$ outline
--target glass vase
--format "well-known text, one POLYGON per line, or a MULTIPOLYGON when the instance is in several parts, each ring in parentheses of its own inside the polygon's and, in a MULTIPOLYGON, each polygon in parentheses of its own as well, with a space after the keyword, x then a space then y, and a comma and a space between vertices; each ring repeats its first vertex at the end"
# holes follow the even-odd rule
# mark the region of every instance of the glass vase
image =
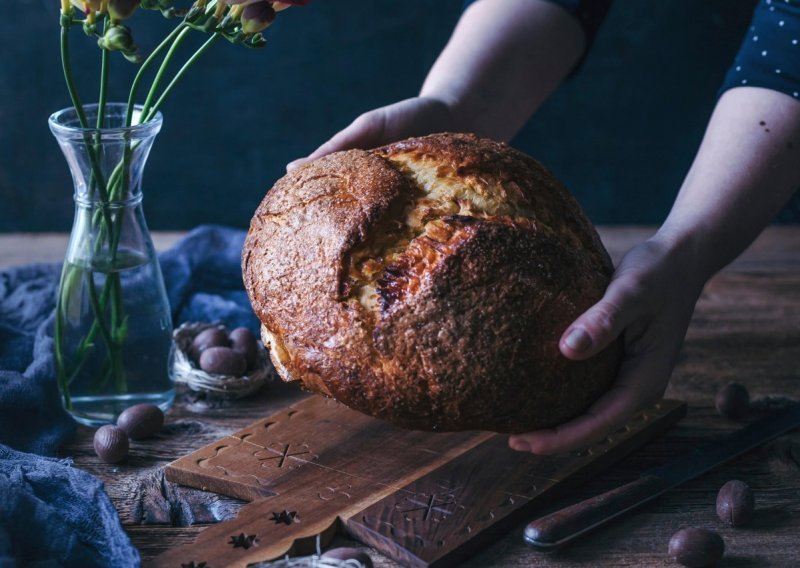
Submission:
POLYGON ((83 118, 71 107, 50 116, 49 125, 65 156, 73 178, 75 215, 58 291, 54 332, 57 378, 65 409, 79 422, 93 426, 113 422, 124 409, 138 403, 154 403, 164 411, 172 404, 175 394, 174 382, 167 369, 172 340, 172 322, 165 286, 153 244, 143 215, 141 181, 145 162, 162 122, 161 114, 143 124, 136 124, 141 109, 135 107, 131 126, 126 126, 126 104, 110 103, 105 105, 102 120, 98 122, 99 105, 85 105, 83 118))

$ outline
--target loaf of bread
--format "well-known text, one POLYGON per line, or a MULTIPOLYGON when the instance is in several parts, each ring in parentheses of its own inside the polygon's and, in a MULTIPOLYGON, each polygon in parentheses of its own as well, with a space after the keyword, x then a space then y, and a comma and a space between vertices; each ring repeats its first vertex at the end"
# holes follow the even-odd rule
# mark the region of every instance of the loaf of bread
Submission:
POLYGON ((523 432, 559 424, 580 413, 608 388, 616 373, 621 354, 619 342, 586 361, 570 361, 560 354, 557 341, 573 319, 602 297, 614 267, 591 223, 565 188, 535 160, 504 144, 464 134, 440 134, 406 140, 370 151, 354 150, 336 153, 301 166, 278 181, 256 210, 244 247, 242 261, 245 286, 262 327, 262 337, 280 377, 364 412, 407 428, 444 431, 480 429, 501 432, 523 432))

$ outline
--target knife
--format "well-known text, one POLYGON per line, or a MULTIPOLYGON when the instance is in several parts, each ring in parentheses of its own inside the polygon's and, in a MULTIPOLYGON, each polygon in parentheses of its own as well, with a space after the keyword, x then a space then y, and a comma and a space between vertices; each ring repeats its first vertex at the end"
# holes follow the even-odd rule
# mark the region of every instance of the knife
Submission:
POLYGON ((676 460, 644 472, 639 479, 533 521, 524 530, 524 540, 534 547, 546 549, 558 547, 591 530, 641 505, 654 499, 668 490, 696 477, 729 460, 782 434, 800 426, 800 402, 789 406, 724 437, 710 441, 676 460))

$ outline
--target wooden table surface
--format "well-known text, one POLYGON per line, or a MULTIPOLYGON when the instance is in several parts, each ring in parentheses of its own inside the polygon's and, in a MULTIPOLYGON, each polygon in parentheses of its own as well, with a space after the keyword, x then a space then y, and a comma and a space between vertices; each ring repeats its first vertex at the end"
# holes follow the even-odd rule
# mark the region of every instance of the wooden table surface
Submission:
MULTIPOLYGON (((638 477, 639 473, 693 448, 706 439, 734 430, 742 425, 718 416, 713 406, 715 391, 732 380, 746 385, 753 399, 754 417, 800 396, 800 228, 774 227, 767 230, 746 253, 709 282, 700 299, 667 394, 689 402, 688 416, 675 428, 548 509, 558 508, 638 477)), ((574 566, 674 566, 665 553, 670 536, 681 527, 695 526, 717 530, 726 541, 726 556, 721 567, 800 566, 800 430, 781 437, 667 493, 655 501, 582 538, 576 544, 550 554, 536 552, 521 542, 523 524, 466 564, 471 567, 574 566), (715 514, 715 498, 719 487, 729 479, 742 479, 755 491, 757 511, 751 526, 735 529, 722 526, 715 514)), ((80 427, 75 441, 62 449, 61 455, 73 457, 75 465, 101 478, 129 534, 145 560, 177 544, 190 543, 206 524, 233 517, 243 502, 168 483, 162 478, 165 464, 279 409, 303 396, 293 388, 275 384, 245 401, 211 404, 187 393, 181 394, 167 417, 167 425, 155 438, 133 443, 130 457, 123 465, 105 465, 93 454, 91 428, 80 427)), ((0 235, 0 266, 61 258, 65 249, 65 235, 26 235, 0 235)), ((601 236, 617 262, 626 249, 653 233, 649 227, 600 228, 601 236)), ((156 234, 157 247, 168 247, 180 234, 156 234)), ((398 565, 375 552, 369 552, 378 567, 389 568, 398 565)), ((336 544, 353 544, 338 536, 336 544)))

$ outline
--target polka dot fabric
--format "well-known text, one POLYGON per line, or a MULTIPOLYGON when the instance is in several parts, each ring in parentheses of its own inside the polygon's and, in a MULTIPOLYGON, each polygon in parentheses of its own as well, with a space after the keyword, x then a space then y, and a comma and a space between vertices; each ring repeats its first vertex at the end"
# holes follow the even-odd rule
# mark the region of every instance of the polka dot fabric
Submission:
POLYGON ((800 100, 800 0, 761 0, 756 7, 751 24, 732 67, 728 72, 720 92, 736 87, 747 86, 763 87, 785 93, 800 100))

